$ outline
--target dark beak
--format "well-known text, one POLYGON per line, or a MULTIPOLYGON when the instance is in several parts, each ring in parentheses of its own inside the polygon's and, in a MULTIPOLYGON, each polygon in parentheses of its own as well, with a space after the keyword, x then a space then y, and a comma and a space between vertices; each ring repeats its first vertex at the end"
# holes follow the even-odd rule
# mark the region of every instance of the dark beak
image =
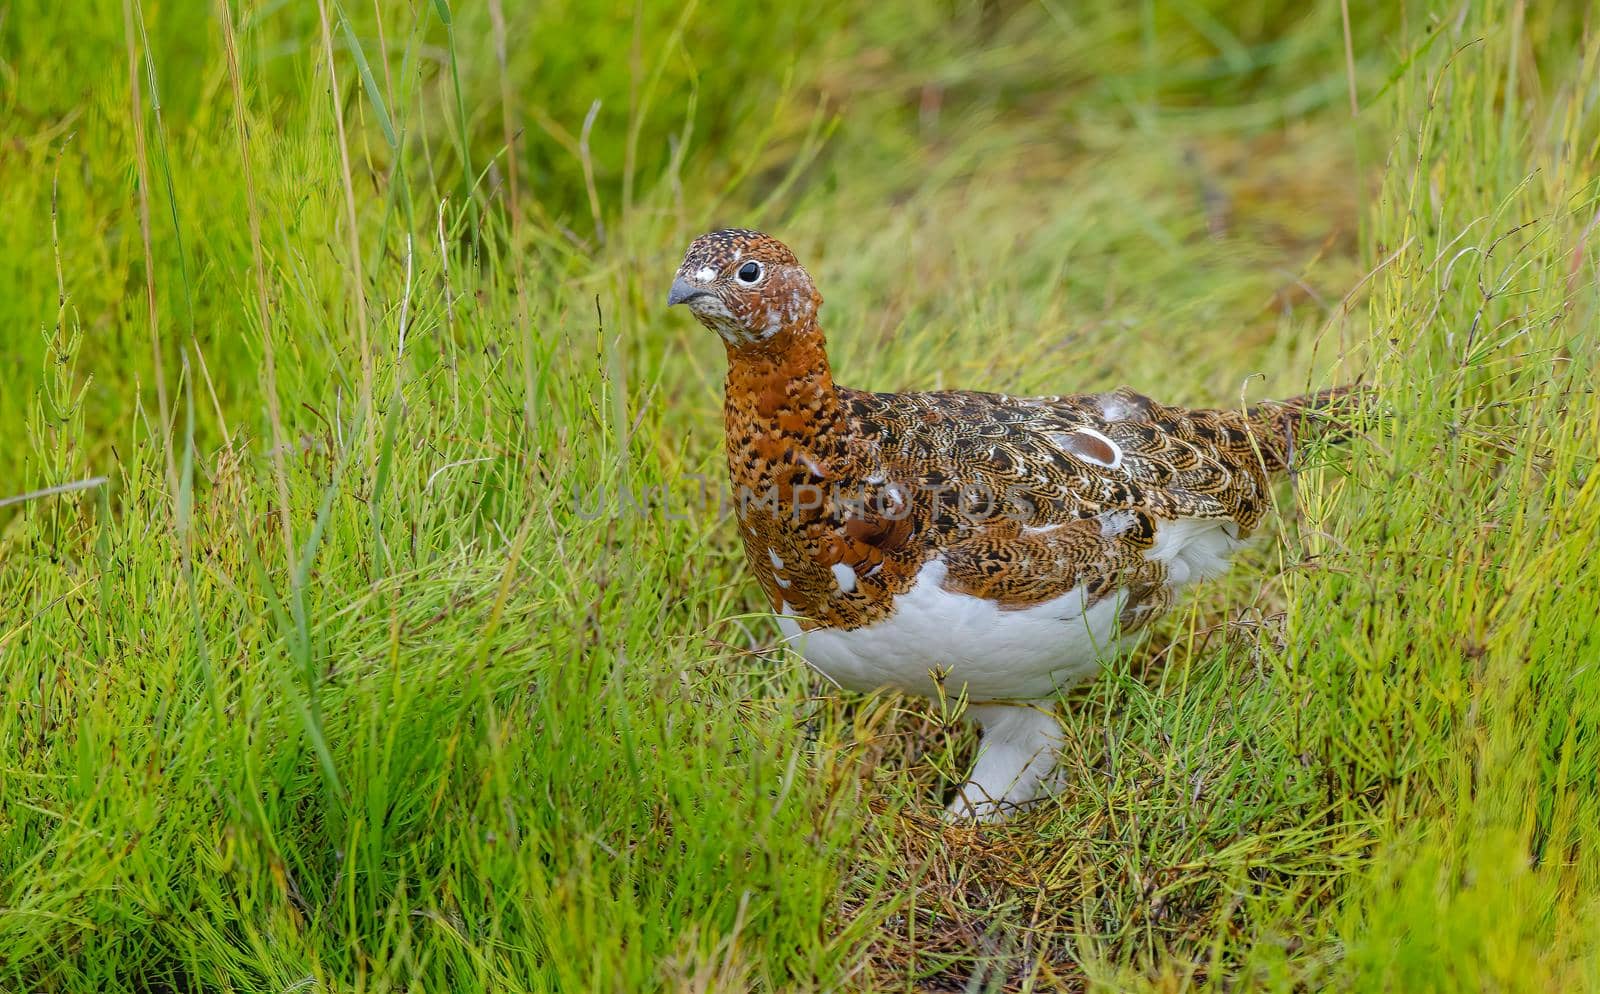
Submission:
POLYGON ((671 286, 667 300, 667 305, 670 306, 688 302, 698 297, 708 295, 707 291, 695 286, 681 276, 677 276, 671 286))

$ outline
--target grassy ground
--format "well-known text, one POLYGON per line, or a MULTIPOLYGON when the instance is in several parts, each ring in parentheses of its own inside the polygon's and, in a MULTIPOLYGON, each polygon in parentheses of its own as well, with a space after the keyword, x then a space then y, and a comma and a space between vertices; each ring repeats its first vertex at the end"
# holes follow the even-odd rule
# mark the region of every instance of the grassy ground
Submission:
POLYGON ((1379 4, 1215 3, 671 5, 403 2, 0 2, 0 500, 103 475, 103 484, 0 506, 0 989, 24 991, 1305 989, 1600 990, 1600 488, 1595 350, 1600 343, 1600 29, 1580 4, 1379 4), (973 746, 949 715, 899 698, 835 699, 784 654, 696 477, 720 489, 720 345, 661 300, 687 238, 725 222, 764 226, 794 245, 820 282, 841 380, 884 389, 965 386, 1058 392, 1128 383, 1167 401, 1232 404, 1360 376, 1377 386, 1383 414, 1349 447, 1317 453, 1281 496, 1281 520, 1225 583, 1197 592, 1138 653, 1068 700, 1071 790, 1006 828, 946 829, 931 817, 973 746))

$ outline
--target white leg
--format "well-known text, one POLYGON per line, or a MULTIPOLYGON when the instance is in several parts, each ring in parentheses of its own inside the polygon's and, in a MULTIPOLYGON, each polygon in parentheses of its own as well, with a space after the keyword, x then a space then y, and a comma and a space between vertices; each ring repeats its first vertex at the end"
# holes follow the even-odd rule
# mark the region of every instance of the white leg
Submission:
POLYGON ((958 790, 946 813, 951 821, 1002 821, 1017 809, 1039 798, 1055 768, 1063 734, 1049 701, 1033 705, 970 705, 966 714, 982 727, 979 753, 968 782, 958 790))

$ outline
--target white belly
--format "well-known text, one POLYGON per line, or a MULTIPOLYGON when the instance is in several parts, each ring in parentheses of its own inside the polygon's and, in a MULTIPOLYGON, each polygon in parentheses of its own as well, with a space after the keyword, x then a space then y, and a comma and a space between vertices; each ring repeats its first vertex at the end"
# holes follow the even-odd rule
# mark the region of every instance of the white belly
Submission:
MULTIPOLYGON (((944 674, 944 693, 953 698, 965 691, 973 702, 1042 699, 1094 675, 1104 660, 1114 657, 1124 639, 1117 624, 1127 595, 1117 592, 1088 607, 1083 587, 1029 608, 1005 610, 996 602, 944 589, 946 565, 935 558, 922 567, 912 588, 898 598, 893 616, 860 629, 803 631, 786 604, 778 622, 787 642, 816 669, 844 688, 863 691, 886 687, 931 697, 936 696, 936 674, 944 674)), ((1148 557, 1166 562, 1173 586, 1219 575, 1240 543, 1232 527, 1217 521, 1164 522, 1148 557)))
POLYGON ((1080 587, 1053 600, 1022 609, 1004 610, 996 602, 944 589, 945 563, 935 559, 922 567, 912 588, 898 598, 893 616, 860 629, 802 631, 795 618, 785 615, 778 620, 786 640, 814 667, 844 688, 863 691, 887 686, 930 697, 936 696, 934 673, 944 673, 945 693, 952 698, 965 691, 973 701, 1042 698, 1093 675, 1118 646, 1117 620, 1125 596, 1109 596, 1085 610, 1085 593, 1080 587))

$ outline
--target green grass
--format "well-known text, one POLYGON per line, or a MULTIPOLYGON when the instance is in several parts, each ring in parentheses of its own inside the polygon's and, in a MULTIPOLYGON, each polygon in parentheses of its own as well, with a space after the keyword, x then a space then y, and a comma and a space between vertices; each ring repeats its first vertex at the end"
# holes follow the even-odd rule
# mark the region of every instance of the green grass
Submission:
POLYGON ((535 990, 1600 990, 1600 505, 1600 399, 1600 29, 1578 4, 1352 4, 1348 36, 1338 4, 1212 3, 689 5, 358 3, 0 3, 0 499, 104 475, 108 483, 0 506, 0 991, 535 990), (1377 411, 1350 445, 1310 451, 1266 537, 1224 583, 1196 591, 1135 655, 1068 699, 1070 790, 1005 828, 947 829, 933 817, 974 742, 935 707, 890 697, 837 699, 785 654, 696 475, 721 488, 720 345, 661 300, 687 239, 725 222, 764 226, 793 245, 818 279, 840 379, 882 389, 960 386, 1059 393, 1127 383, 1169 402, 1235 404, 1360 376, 1377 387, 1377 411))

